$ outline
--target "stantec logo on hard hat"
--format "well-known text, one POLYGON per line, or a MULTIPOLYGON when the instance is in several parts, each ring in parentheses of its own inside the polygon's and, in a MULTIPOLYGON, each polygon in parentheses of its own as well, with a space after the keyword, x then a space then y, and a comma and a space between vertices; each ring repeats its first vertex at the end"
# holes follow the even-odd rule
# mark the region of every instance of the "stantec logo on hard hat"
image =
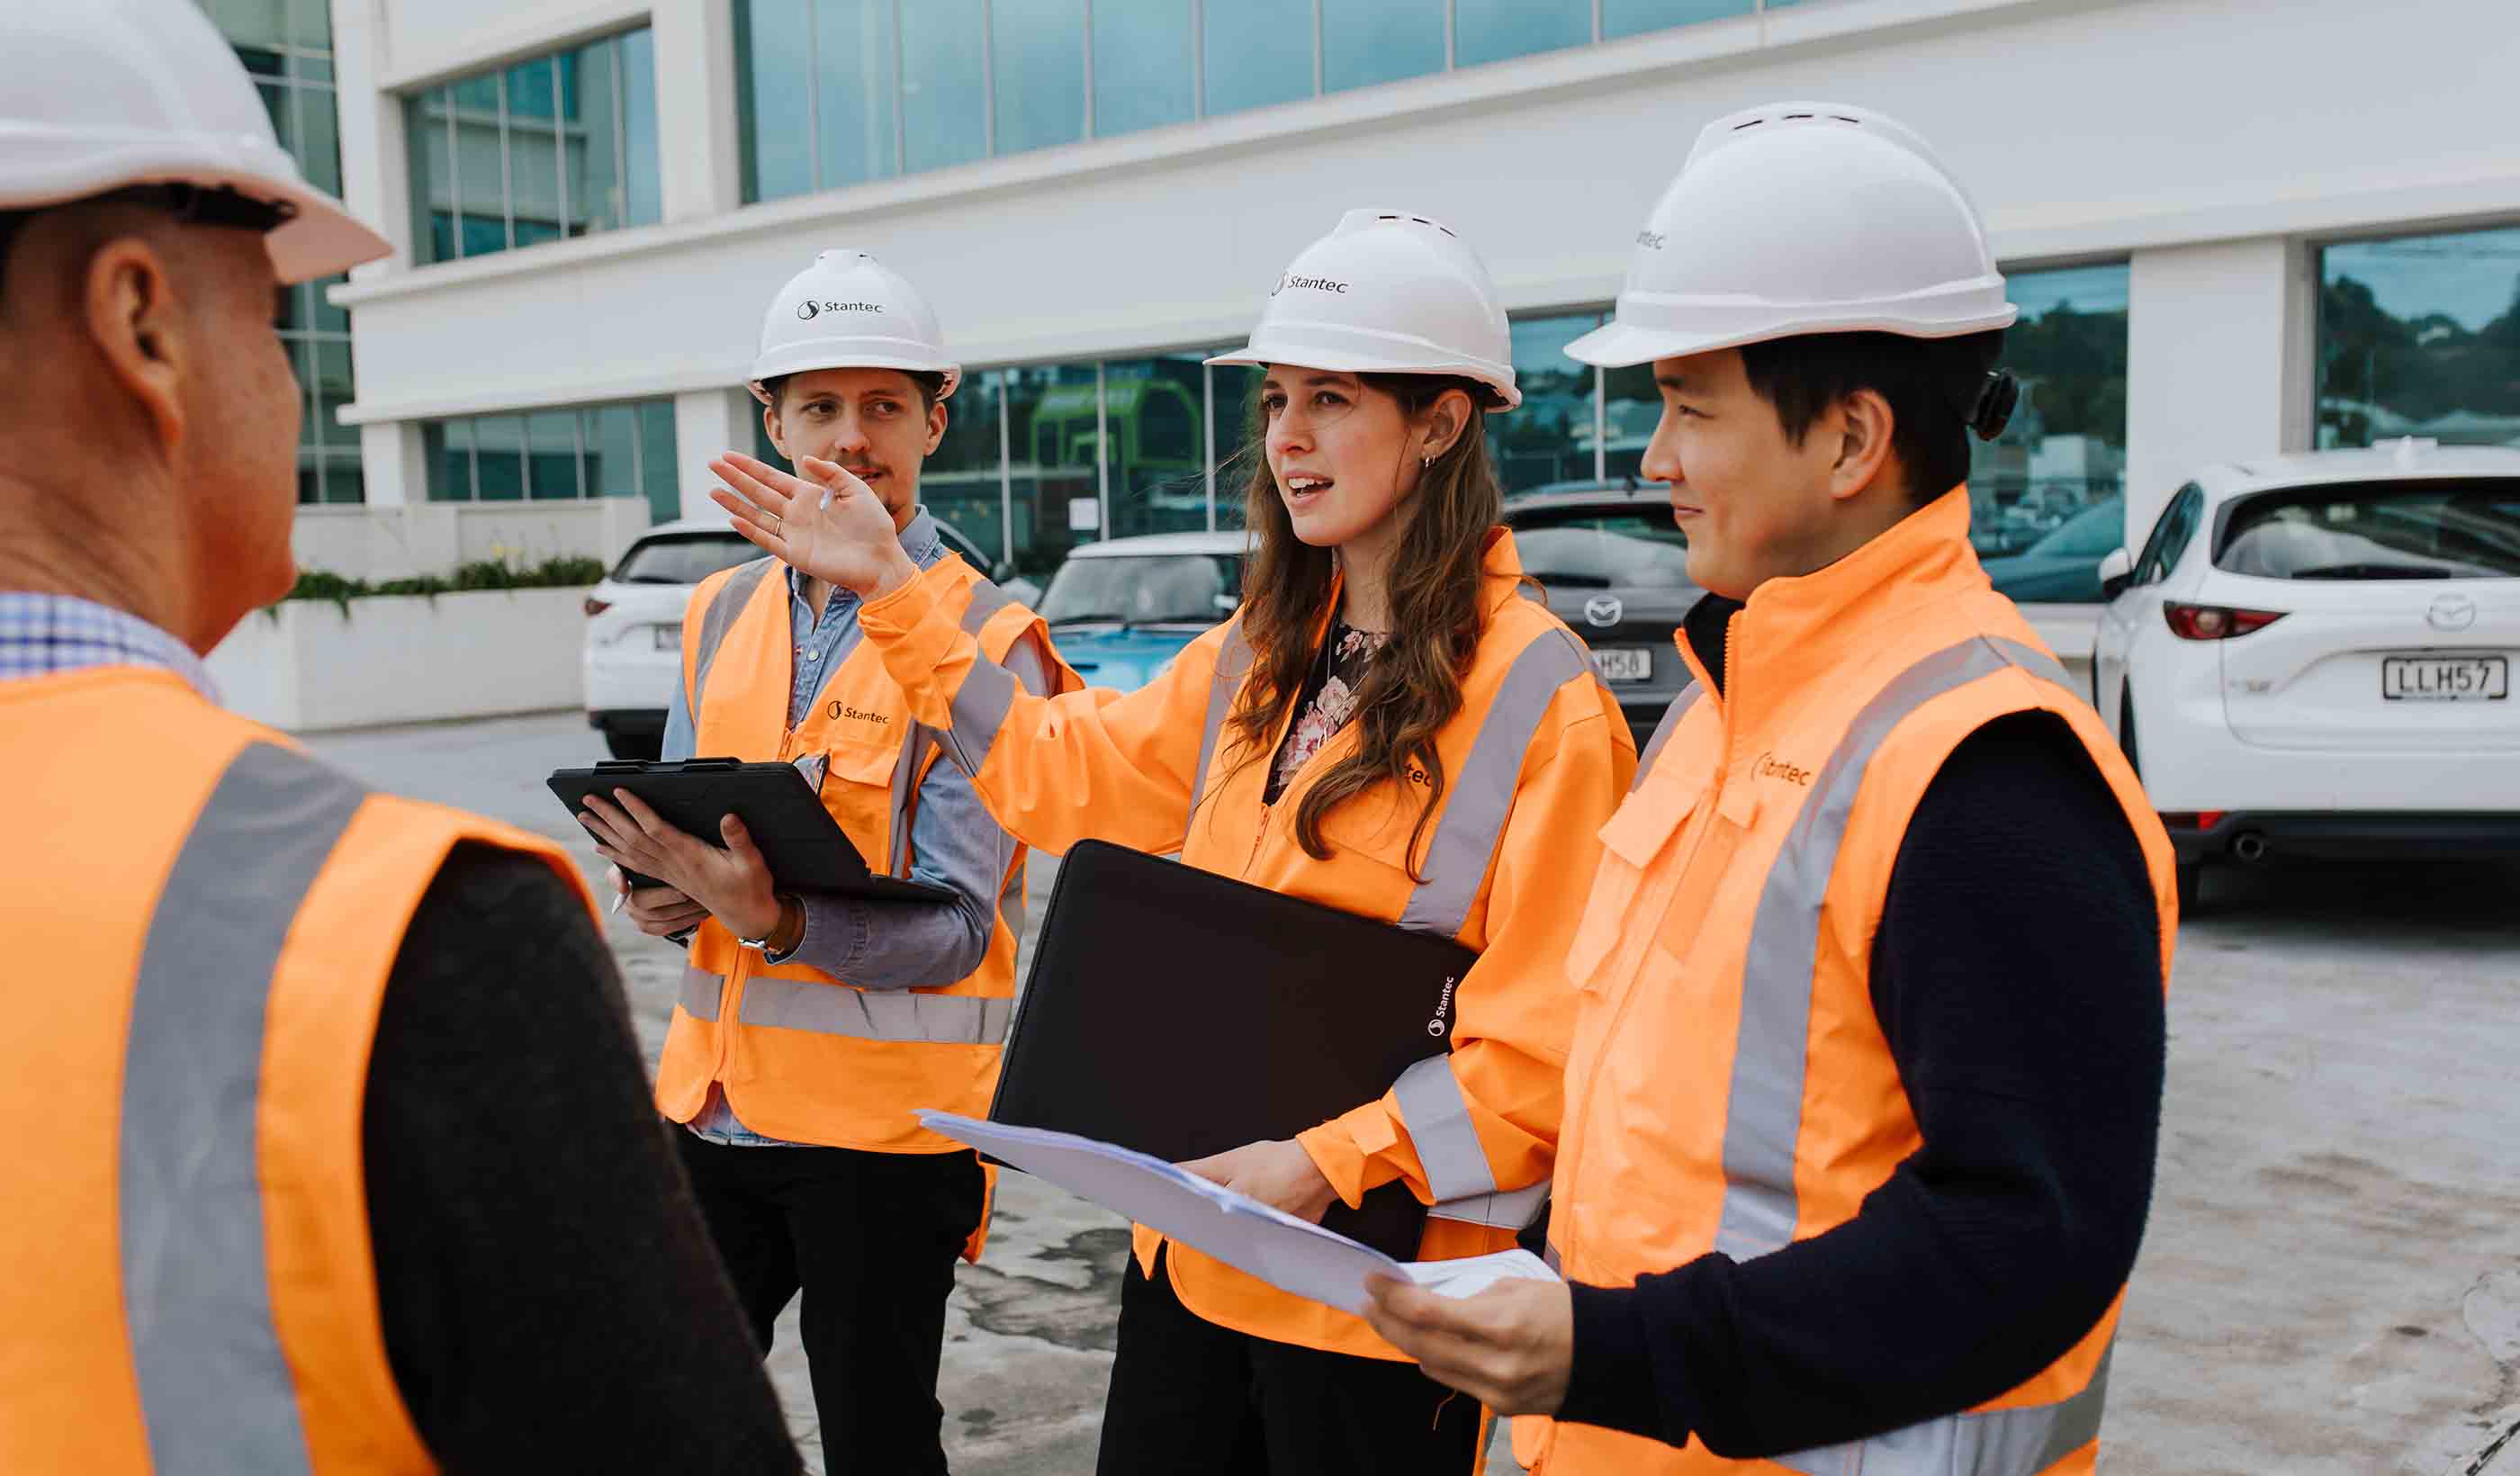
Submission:
POLYGON ((1349 284, 1325 277, 1307 277, 1288 275, 1283 277, 1278 289, 1273 290, 1271 296, 1289 289, 1315 291, 1345 295, 1349 291, 1349 284))
POLYGON ((1647 230, 1641 230, 1636 237, 1636 245, 1648 249, 1659 250, 1664 249, 1668 235, 1647 230))
POLYGON ((817 300, 809 298, 799 304, 797 315, 800 320, 811 321, 825 313, 860 312, 880 314, 883 310, 879 304, 863 301, 817 300))

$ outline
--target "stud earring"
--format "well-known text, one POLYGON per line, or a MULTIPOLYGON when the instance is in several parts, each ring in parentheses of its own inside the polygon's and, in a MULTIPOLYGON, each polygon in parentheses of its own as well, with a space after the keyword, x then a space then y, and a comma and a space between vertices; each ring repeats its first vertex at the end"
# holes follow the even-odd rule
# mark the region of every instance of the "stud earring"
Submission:
POLYGON ((1421 455, 1421 470, 1430 469, 1433 458, 1431 454, 1421 455))

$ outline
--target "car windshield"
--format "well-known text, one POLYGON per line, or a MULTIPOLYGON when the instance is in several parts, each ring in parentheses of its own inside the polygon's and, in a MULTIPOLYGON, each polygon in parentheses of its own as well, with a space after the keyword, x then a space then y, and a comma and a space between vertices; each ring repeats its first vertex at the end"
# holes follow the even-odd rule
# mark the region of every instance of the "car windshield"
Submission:
POLYGON ((1524 570, 1544 584, 1569 588, 1688 588, 1685 537, 1664 506, 1649 505, 1638 507, 1534 509, 1507 514, 1524 570))
POLYGON ((618 582, 640 584, 694 585, 719 571, 760 557, 759 551, 742 537, 732 534, 696 533, 653 537, 642 540, 632 547, 609 577, 618 582))
POLYGON ((2343 484, 2262 493, 2232 506, 2222 532, 2214 565, 2229 573, 2292 580, 2401 580, 2520 577, 2520 477, 2343 484))
POLYGON ((2122 547, 2125 541, 2123 500, 2114 496, 2084 510, 2024 550, 2022 558, 2088 558, 2095 560, 2122 547))
POLYGON ((1190 554, 1070 558, 1055 574, 1038 610, 1049 624, 1113 622, 1135 625, 1183 624, 1210 627, 1232 614, 1238 603, 1241 559, 1228 555, 1190 554))

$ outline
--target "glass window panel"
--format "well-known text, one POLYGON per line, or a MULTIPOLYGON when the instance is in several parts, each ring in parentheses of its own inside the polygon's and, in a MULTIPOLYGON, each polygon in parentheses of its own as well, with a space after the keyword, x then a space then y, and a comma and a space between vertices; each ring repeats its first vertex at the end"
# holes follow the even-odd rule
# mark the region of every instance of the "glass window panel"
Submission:
POLYGON ((894 74, 896 56, 892 0, 815 0, 815 79, 819 122, 820 189, 832 189, 892 176, 896 171, 894 74))
POLYGON ((515 245, 519 247, 541 244, 562 239, 562 230, 557 220, 535 220, 520 215, 516 222, 515 245))
POLYGON ((2129 284, 2128 265, 2112 264, 2007 275, 2008 295, 2022 309, 2018 322, 2006 333, 2002 362, 2022 380, 2021 400, 2003 433, 1992 443, 1970 438, 1971 535, 1999 591, 2022 603, 2098 603, 2098 559, 2122 542, 2129 284))
POLYGON ((1604 39, 1628 36, 1657 29, 1748 14, 1755 10, 1754 0, 1601 0, 1601 31, 1604 39))
POLYGON ((637 401, 636 408, 641 455, 641 490, 649 500, 652 523, 672 520, 682 516, 673 401, 667 400, 637 401))
POLYGON ((2520 444, 2520 228, 2356 243, 2328 247, 2320 253, 2321 293, 2318 321, 2318 445, 2363 446, 2391 436, 2415 435, 2451 444, 2520 444))
POLYGON ((1189 120, 1194 113, 1192 0, 1096 0, 1093 11, 1095 134, 1104 137, 1189 120))
POLYGON ((225 39, 242 52, 248 48, 268 49, 288 44, 290 40, 287 0, 203 0, 202 7, 225 39))
POLYGON ((1595 473, 1594 376, 1590 368, 1565 357, 1564 346, 1598 324, 1598 313, 1513 320, 1510 327, 1512 360, 1523 401, 1519 409, 1488 418, 1487 426, 1491 452, 1503 488, 1509 493, 1564 482, 1592 483, 1595 473))
POLYGON ((1090 363, 1026 367, 1007 371, 1007 407, 1016 567, 1038 577, 1056 568, 1072 546, 1101 536, 1094 528, 1072 528, 1071 522, 1099 522, 1095 366, 1090 363))
POLYGON ((743 201, 751 203, 809 193, 814 188, 812 124, 808 92, 815 82, 808 8, 804 0, 738 0, 734 15, 738 49, 739 101, 743 201))
POLYGON ((945 436, 923 465, 919 488, 921 501, 989 555, 992 567, 980 571, 990 573, 1007 546, 1001 484, 1001 432, 998 392, 1003 371, 968 374, 954 396, 944 403, 949 417, 945 436))
POLYGON ((278 142, 284 150, 294 154, 296 147, 295 127, 291 108, 290 90, 283 82, 257 83, 256 90, 271 122, 278 142))
POLYGON ((902 94, 907 167, 914 172, 980 158, 986 151, 987 100, 983 86, 981 7, 978 0, 922 0, 901 8, 902 94))
POLYGON ((482 215, 467 212, 460 220, 461 255, 475 256, 498 252, 507 248, 508 237, 506 222, 498 215, 482 215))
POLYGON ((1442 71, 1445 67, 1444 0, 1322 0, 1323 75, 1325 91, 1332 92, 1442 71))
POLYGON ((658 148, 652 33, 645 28, 619 37, 625 158, 623 168, 623 223, 631 226, 654 224, 661 220, 661 179, 658 148))
POLYGON ((405 132, 410 157, 410 205, 414 222, 427 225, 413 246, 420 264, 448 259, 454 252, 451 210, 451 177, 445 121, 446 96, 444 89, 431 89, 405 100, 405 132))
POLYGON ((626 201, 621 170, 620 91, 616 81, 617 42, 602 41, 578 50, 568 70, 577 77, 579 123, 569 131, 564 160, 569 205, 569 229, 573 235, 618 228, 623 223, 626 201))
POLYGON ((1105 364, 1106 437, 1108 448, 1112 537, 1206 528, 1202 354, 1183 353, 1105 364))
MULTIPOLYGON (((1265 373, 1256 367, 1217 366, 1211 370, 1209 413, 1217 464, 1214 476, 1217 528, 1225 529, 1245 527, 1249 485, 1262 460, 1257 395, 1265 373)), ((1215 351, 1224 352, 1242 346, 1238 343, 1215 351)))
POLYGON ((1455 0, 1455 53, 1457 66, 1473 66, 1587 43, 1591 40, 1591 6, 1588 0, 1455 0))
POLYGON ((474 418, 476 495, 480 501, 522 500, 526 485, 524 419, 518 416, 486 416, 474 418))
POLYGON ((288 72, 288 58, 279 53, 264 49, 240 45, 235 48, 237 55, 248 73, 256 77, 284 77, 288 72))
POLYGON ((332 46, 329 10, 329 0, 287 0, 289 37, 292 44, 306 48, 329 51, 332 46))
POLYGON ((466 83, 455 84, 458 101, 454 136, 456 186, 465 214, 459 234, 461 253, 468 256, 504 250, 508 245, 505 220, 505 179, 503 167, 503 143, 496 111, 495 79, 491 79, 492 100, 487 111, 467 107, 462 100, 466 83))
POLYGON ((573 410, 536 412, 526 418, 530 496, 535 500, 577 499, 581 494, 577 441, 578 416, 573 410))
POLYGON ((1603 471, 1611 481, 1642 481, 1642 461, 1658 426, 1662 410, 1660 391, 1654 382, 1652 363, 1605 371, 1602 376, 1603 471))
POLYGON ((591 407, 582 412, 587 464, 586 479, 589 495, 604 497, 636 497, 644 494, 637 477, 637 419, 634 407, 624 404, 591 407))
POLYGON ((319 380, 314 343, 297 338, 286 344, 298 393, 300 420, 298 441, 301 451, 301 462, 306 449, 319 445, 321 441, 321 422, 317 397, 319 380))
POLYGON ((466 420, 427 421, 422 425, 428 499, 434 501, 465 501, 472 498, 470 423, 466 420))
POLYGON ((1238 0, 1232 4, 1208 4, 1204 11, 1204 75, 1207 114, 1214 115, 1313 96, 1314 90, 1313 6, 1310 0, 1238 0))
POLYGON ((299 79, 327 83, 335 82, 335 72, 332 63, 328 59, 305 56, 293 56, 289 59, 290 74, 299 79))
POLYGON ((297 149, 292 150, 311 183, 324 192, 338 197, 341 189, 336 97, 328 88, 298 88, 298 105, 302 130, 297 149))
POLYGON ((318 331, 347 334, 350 329, 350 315, 348 310, 334 303, 329 295, 332 289, 346 284, 346 274, 337 274, 310 284, 309 291, 313 305, 313 323, 318 331))
POLYGON ((325 495, 327 502, 337 504, 364 504, 365 500, 363 468, 356 460, 338 460, 326 470, 325 495))
POLYGON ((454 103, 457 109, 495 112, 499 105, 497 77, 490 72, 459 79, 451 84, 454 103))
POLYGON ((350 342, 339 340, 325 340, 312 345, 317 373, 316 383, 321 409, 321 439, 333 445, 357 445, 358 433, 355 427, 341 425, 338 421, 338 410, 353 398, 352 352, 350 342))
POLYGON ((1023 4, 998 4, 992 9, 993 57, 996 119, 995 148, 1000 156, 1073 142, 1083 137, 1085 26, 1084 0, 1029 0, 1023 4))
POLYGON ((551 120, 558 116, 556 68, 549 55, 512 66, 507 72, 507 104, 512 122, 521 119, 551 120))

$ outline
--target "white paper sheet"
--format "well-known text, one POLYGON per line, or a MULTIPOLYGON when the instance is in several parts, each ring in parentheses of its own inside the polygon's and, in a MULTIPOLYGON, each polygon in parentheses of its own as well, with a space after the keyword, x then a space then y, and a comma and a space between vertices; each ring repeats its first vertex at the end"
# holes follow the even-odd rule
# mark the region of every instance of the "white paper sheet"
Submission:
POLYGON ((1470 1296, 1508 1277, 1554 1278, 1541 1260, 1520 1249, 1454 1261, 1398 1263, 1378 1251, 1214 1184, 1159 1159, 1103 1141, 1053 1131, 994 1123, 926 1109, 917 1114, 923 1125, 1198 1249, 1280 1288, 1354 1314, 1362 1314, 1367 1276, 1377 1274, 1416 1282, 1447 1296, 1470 1296))

